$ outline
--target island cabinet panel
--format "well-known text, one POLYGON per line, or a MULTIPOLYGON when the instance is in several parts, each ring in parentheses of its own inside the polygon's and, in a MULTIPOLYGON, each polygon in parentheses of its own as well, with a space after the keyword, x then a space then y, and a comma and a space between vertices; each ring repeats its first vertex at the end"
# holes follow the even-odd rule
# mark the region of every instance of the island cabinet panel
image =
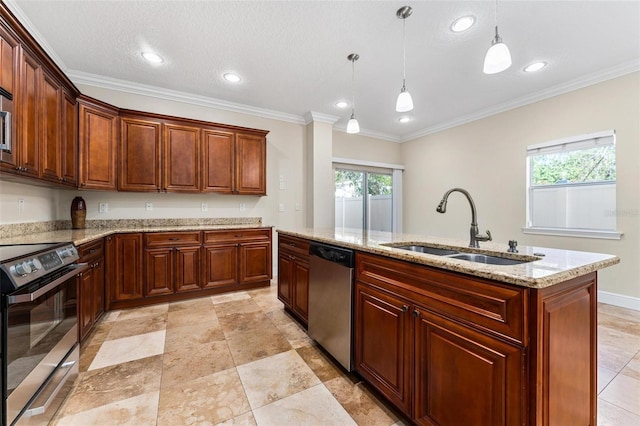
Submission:
POLYGON ((163 124, 164 151, 163 155, 164 161, 163 174, 163 190, 174 192, 200 192, 200 128, 188 126, 172 124, 163 124))
POLYGON ((355 323, 355 367, 357 372, 366 379, 391 402, 405 413, 410 415, 412 402, 411 397, 411 322, 409 310, 410 304, 403 299, 358 282, 356 286, 355 307, 356 314, 355 323))
POLYGON ((257 195, 266 195, 266 138, 263 136, 241 133, 236 133, 236 191, 238 194, 257 195))
POLYGON ((78 99, 79 107, 79 188, 84 189, 109 190, 116 190, 116 171, 118 124, 118 110, 111 106, 90 98, 83 96, 78 99))
POLYGON ((203 154, 202 187, 203 192, 233 193, 235 186, 235 134, 232 132, 205 129, 203 132, 203 146, 202 150, 203 154))
POLYGON ((308 322, 309 266, 309 241, 285 235, 278 235, 278 288, 277 292, 278 298, 284 305, 302 324, 306 326, 308 322))
POLYGON ((112 306, 114 302, 119 302, 135 300, 143 298, 143 238, 142 233, 133 233, 129 234, 117 234, 111 237, 113 239, 108 243, 111 247, 107 252, 109 256, 107 269, 110 276, 109 285, 110 287, 108 304, 112 306))
POLYGON ((530 384, 539 383, 543 385, 531 390, 530 406, 531 424, 543 425, 566 424, 597 424, 596 410, 597 406, 597 289, 596 272, 544 289, 536 290, 532 297, 532 335, 531 343, 530 384))
POLYGON ((118 191, 161 191, 161 174, 159 166, 161 162, 161 123, 154 121, 129 117, 120 117, 120 129, 121 133, 119 145, 119 156, 118 191))
POLYGON ((436 315, 422 307, 414 307, 412 315, 414 319, 414 352, 415 374, 413 379, 415 388, 413 417, 419 425, 476 425, 480 426, 523 425, 525 409, 522 390, 523 380, 523 349, 436 315))

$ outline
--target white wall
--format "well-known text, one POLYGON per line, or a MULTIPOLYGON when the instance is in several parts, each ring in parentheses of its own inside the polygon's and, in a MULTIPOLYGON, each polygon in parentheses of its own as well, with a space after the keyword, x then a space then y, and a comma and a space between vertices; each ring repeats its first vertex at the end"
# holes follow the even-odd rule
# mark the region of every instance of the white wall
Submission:
POLYGON ((599 275, 599 290, 640 298, 640 178, 640 73, 636 72, 619 78, 581 89, 401 144, 401 161, 406 167, 404 178, 404 232, 454 237, 469 239, 470 209, 466 200, 461 194, 451 194, 446 214, 438 214, 435 210, 444 192, 452 187, 461 187, 468 190, 476 201, 480 231, 491 230, 495 241, 507 243, 508 239, 516 239, 520 244, 616 254, 621 260, 621 264, 602 270, 599 275), (525 225, 526 213, 526 147, 530 144, 615 128, 617 136, 617 194, 618 230, 624 233, 622 240, 610 240, 532 235, 523 234, 521 228, 525 225))
POLYGON ((355 159, 366 161, 394 164, 401 164, 400 144, 373 138, 356 134, 349 134, 341 131, 333 130, 333 157, 355 159))
MULTIPOLYGON (((50 221, 58 219, 58 200, 59 190, 50 188, 37 186, 27 183, 19 183, 3 180, 0 180, 0 224, 11 224, 16 223, 50 221), (24 208, 22 212, 19 211, 19 200, 24 200, 24 208)), ((70 202, 67 208, 67 215, 66 219, 70 219, 70 202)), ((31 182, 26 180, 23 182, 31 182)))

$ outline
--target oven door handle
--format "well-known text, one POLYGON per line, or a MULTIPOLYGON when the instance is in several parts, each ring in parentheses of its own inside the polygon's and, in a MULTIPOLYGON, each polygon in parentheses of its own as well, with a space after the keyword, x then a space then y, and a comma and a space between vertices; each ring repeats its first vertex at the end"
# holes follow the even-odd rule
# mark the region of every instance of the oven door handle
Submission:
POLYGON ((82 273, 89 269, 88 264, 86 263, 80 263, 73 266, 71 271, 35 291, 31 293, 8 296, 8 304, 18 304, 31 302, 73 277, 82 273))

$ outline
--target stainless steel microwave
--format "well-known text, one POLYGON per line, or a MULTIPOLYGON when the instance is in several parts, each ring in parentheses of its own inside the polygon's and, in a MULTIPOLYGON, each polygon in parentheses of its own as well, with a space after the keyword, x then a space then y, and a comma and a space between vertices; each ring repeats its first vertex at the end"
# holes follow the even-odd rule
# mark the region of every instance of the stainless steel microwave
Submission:
POLYGON ((0 159, 1 161, 4 153, 12 154, 13 146, 12 122, 13 106, 13 96, 4 89, 0 88, 0 159))

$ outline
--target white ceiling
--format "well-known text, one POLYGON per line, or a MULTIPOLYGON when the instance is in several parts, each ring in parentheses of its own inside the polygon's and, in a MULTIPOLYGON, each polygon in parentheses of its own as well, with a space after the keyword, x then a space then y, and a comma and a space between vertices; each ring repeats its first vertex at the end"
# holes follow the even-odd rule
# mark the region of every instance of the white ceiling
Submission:
POLYGON ((361 58, 356 64, 356 113, 364 134, 401 142, 426 133, 640 69, 640 1, 498 1, 499 33, 512 52, 513 66, 500 74, 486 75, 482 72, 483 59, 494 32, 494 2, 476 1, 62 1, 5 0, 75 82, 95 81, 143 84, 207 98, 230 109, 300 121, 309 110, 340 118, 335 127, 344 129, 351 110, 338 110, 334 105, 339 99, 351 100, 351 66, 347 54, 357 52, 361 58), (407 4, 415 9, 406 22, 407 54, 407 86, 415 103, 411 123, 401 124, 394 105, 402 81, 402 21, 395 16, 396 9, 407 4), (455 18, 472 13, 477 24, 465 33, 453 34, 448 27, 455 18), (152 49, 166 59, 161 66, 150 66, 140 56, 141 50, 152 49), (522 67, 536 60, 548 61, 550 66, 538 73, 525 74, 522 67), (231 70, 242 76, 241 84, 230 84, 222 79, 222 74, 231 70))

